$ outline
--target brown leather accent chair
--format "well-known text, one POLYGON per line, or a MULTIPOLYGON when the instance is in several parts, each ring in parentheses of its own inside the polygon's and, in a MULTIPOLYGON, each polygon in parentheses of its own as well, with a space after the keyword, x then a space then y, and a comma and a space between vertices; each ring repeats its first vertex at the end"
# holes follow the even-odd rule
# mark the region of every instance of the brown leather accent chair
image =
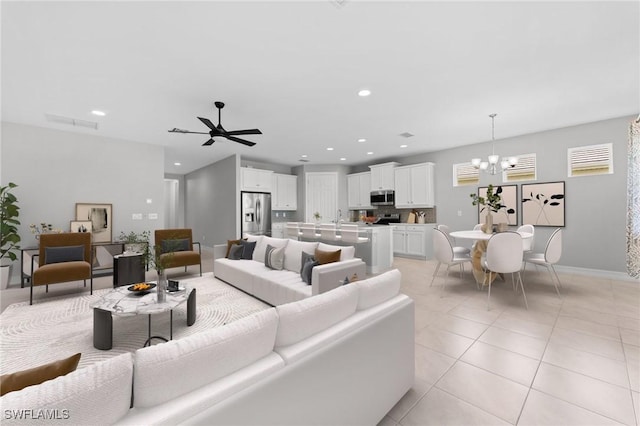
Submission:
POLYGON ((167 268, 179 267, 184 266, 186 273, 187 266, 194 265, 199 265, 200 269, 200 275, 202 275, 201 254, 201 247, 199 242, 194 242, 192 236, 192 230, 189 228, 181 229, 167 229, 155 230, 155 244, 160 247, 161 253, 161 259, 167 257, 167 268), (198 246, 197 252, 193 248, 194 244, 198 246))
POLYGON ((30 296, 30 304, 32 304, 34 286, 45 285, 48 293, 48 285, 53 284, 72 281, 83 280, 86 288, 86 279, 90 280, 90 289, 91 295, 93 286, 91 233, 61 233, 59 234, 41 234, 38 258, 38 268, 34 271, 33 265, 36 255, 32 259, 32 264, 30 296))

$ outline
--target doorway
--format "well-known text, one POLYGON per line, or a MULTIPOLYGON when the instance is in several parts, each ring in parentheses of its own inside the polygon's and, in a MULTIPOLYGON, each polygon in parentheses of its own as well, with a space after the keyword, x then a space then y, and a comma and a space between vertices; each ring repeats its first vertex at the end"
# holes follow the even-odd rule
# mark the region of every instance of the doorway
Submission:
POLYGON ((179 209, 179 181, 176 179, 164 179, 164 229, 172 229, 179 228, 179 219, 178 215, 179 209))

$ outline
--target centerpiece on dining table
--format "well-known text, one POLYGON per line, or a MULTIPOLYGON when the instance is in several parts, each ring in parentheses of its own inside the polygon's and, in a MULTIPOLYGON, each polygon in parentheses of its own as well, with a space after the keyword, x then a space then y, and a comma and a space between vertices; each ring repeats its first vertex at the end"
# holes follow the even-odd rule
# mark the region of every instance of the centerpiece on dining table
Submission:
MULTIPOLYGON (((502 186, 495 187, 490 183, 487 188, 486 198, 474 193, 470 194, 474 206, 479 205, 484 206, 480 209, 480 213, 487 210, 487 213, 485 217, 485 224, 481 226, 484 233, 493 233, 493 217, 492 213, 497 213, 504 208, 507 214, 511 214, 515 213, 515 209, 508 209, 506 205, 502 204, 502 199, 501 194, 503 190, 502 186)), ((507 223, 500 223, 498 226, 498 231, 501 232, 506 230, 508 225, 507 223)))

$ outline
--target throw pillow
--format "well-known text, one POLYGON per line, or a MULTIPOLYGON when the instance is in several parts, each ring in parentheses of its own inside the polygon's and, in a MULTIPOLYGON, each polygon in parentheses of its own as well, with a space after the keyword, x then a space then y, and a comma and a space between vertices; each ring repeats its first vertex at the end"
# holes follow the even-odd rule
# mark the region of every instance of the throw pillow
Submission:
POLYGON ((313 257, 308 259, 307 260, 304 264, 303 263, 302 269, 300 274, 302 279, 306 284, 311 285, 312 283, 312 272, 313 268, 319 264, 313 257))
POLYGON ((284 266, 284 253, 285 247, 276 248, 268 244, 265 253, 265 259, 264 263, 268 268, 276 270, 282 270, 284 266))
POLYGON ((76 370, 82 353, 78 353, 68 358, 56 361, 40 366, 33 368, 0 376, 0 396, 10 392, 20 390, 28 386, 35 385, 54 379, 59 376, 63 376, 76 370))
POLYGON ((303 251, 301 254, 301 263, 300 274, 302 274, 302 270, 306 262, 310 259, 314 261, 316 260, 313 254, 308 253, 303 251))
POLYGON ((77 246, 46 247, 45 248, 45 264, 49 264, 56 263, 74 261, 84 261, 84 246, 80 245, 77 246))
POLYGON ((227 248, 225 256, 225 258, 229 258, 231 247, 234 245, 240 245, 241 240, 239 239, 235 240, 227 240, 227 248))
POLYGON ((253 258, 253 253, 255 249, 257 242, 250 242, 242 240, 240 243, 243 246, 242 259, 252 260, 253 258))
POLYGON ((341 250, 333 251, 334 252, 323 251, 316 249, 315 252, 315 257, 319 264, 325 264, 340 261, 341 250))
POLYGON ((192 247, 189 247, 189 238, 183 239, 169 239, 161 241, 161 247, 162 253, 165 253, 181 251, 190 251, 192 247))
POLYGON ((230 247, 228 256, 226 257, 232 260, 238 260, 242 259, 243 249, 244 249, 242 245, 238 244, 235 244, 230 247))

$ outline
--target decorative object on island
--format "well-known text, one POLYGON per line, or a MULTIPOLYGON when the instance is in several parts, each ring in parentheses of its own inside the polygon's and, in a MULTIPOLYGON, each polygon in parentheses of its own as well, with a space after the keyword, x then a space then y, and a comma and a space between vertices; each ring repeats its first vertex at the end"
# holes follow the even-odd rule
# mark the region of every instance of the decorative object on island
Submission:
POLYGON ((91 221, 86 220, 73 220, 71 221, 70 222, 70 232, 90 233, 91 231, 91 221))
POLYGON ((535 226, 565 227, 565 181, 531 184, 521 184, 522 223, 529 223, 535 226))
POLYGON ((484 161, 480 158, 473 158, 470 163, 477 169, 487 172, 492 175, 494 175, 507 169, 515 167, 517 165, 518 161, 517 157, 509 157, 500 161, 500 156, 495 154, 495 147, 494 126, 495 118, 498 114, 494 113, 489 115, 492 121, 492 155, 488 155, 488 161, 484 161), (497 168, 499 162, 500 164, 500 169, 497 168))
POLYGON ((313 216, 316 221, 320 221, 322 217, 320 213, 317 210, 313 215, 313 216))
POLYGON ((76 203, 76 220, 81 221, 91 221, 91 231, 94 243, 107 242, 112 242, 112 204, 76 203))
POLYGON ((138 233, 134 231, 130 231, 128 234, 121 230, 118 240, 124 244, 124 252, 144 253, 148 248, 150 235, 150 231, 146 230, 138 233))
MULTIPOLYGON (((480 220, 482 212, 486 211, 484 218, 485 224, 482 229, 486 233, 493 233, 494 214, 504 213, 509 221, 509 215, 515 215, 515 208, 510 208, 503 204, 501 195, 504 190, 502 186, 495 187, 495 194, 494 191, 494 187, 491 183, 487 188, 478 188, 478 194, 470 194, 474 206, 479 205, 479 223, 483 222, 480 220)), ((505 226, 501 226, 501 228, 506 228, 506 224, 505 226)), ((515 187, 511 189, 515 191, 515 187)))
POLYGON ((17 225, 21 225, 18 219, 20 208, 17 203, 17 197, 10 191, 17 186, 15 183, 9 182, 8 185, 0 187, 0 262, 4 262, 8 258, 9 263, 0 263, 0 283, 2 290, 8 286, 10 274, 10 263, 18 258, 14 251, 20 249, 19 244, 21 239, 18 233, 17 225))

